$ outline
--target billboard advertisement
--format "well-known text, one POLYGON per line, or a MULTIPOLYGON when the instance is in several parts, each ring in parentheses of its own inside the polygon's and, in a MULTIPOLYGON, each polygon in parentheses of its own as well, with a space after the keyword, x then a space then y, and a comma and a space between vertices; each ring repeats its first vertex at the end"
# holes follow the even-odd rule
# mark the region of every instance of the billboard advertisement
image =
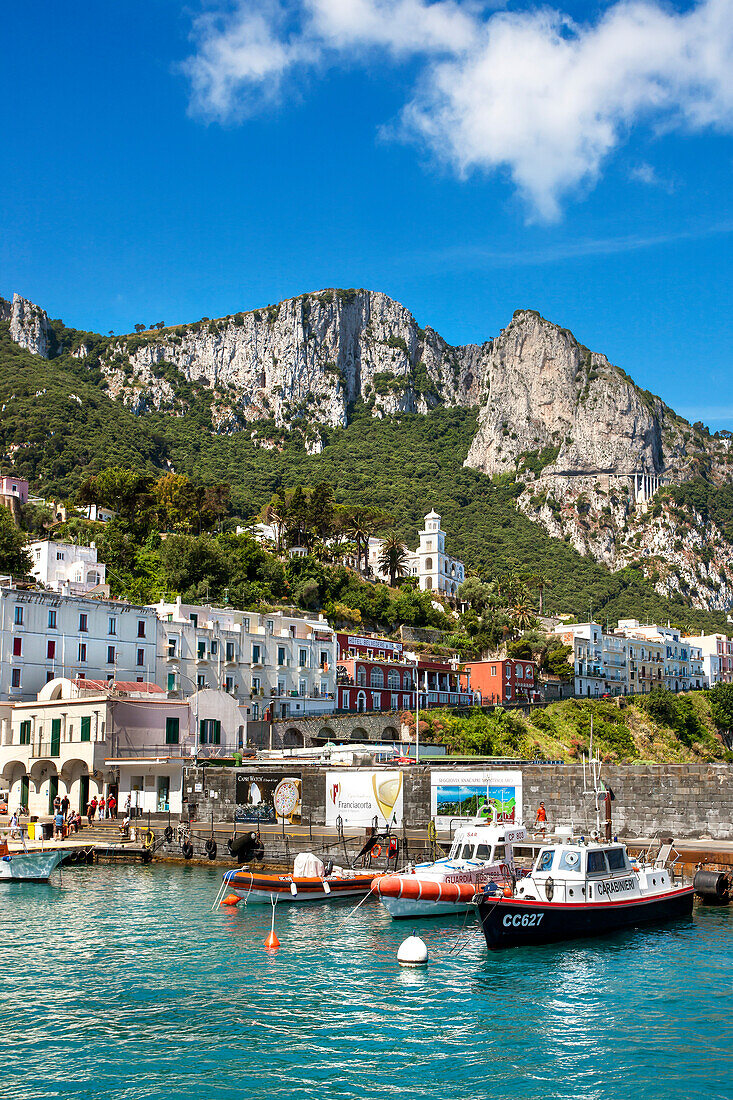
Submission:
POLYGON ((326 773, 326 825, 335 826, 340 815, 344 826, 371 826, 376 818, 376 825, 381 828, 388 824, 398 826, 402 823, 403 805, 403 775, 401 771, 369 771, 357 772, 345 769, 341 771, 334 771, 326 773))
POLYGON ((235 789, 235 822, 252 823, 301 822, 301 790, 302 772, 268 770, 256 773, 237 773, 235 789))
POLYGON ((469 818, 482 815, 482 807, 494 806, 498 820, 517 823, 522 821, 522 771, 497 771, 457 770, 453 771, 433 771, 431 775, 431 813, 437 825, 448 829, 452 820, 463 817, 469 818))

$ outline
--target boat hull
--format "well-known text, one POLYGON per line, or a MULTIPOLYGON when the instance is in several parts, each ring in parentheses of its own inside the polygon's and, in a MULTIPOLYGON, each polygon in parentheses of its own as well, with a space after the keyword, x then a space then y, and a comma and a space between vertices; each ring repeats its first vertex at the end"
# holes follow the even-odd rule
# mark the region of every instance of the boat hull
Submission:
POLYGON ((374 875, 359 875, 352 878, 297 878, 293 876, 269 876, 243 871, 234 874, 227 882, 233 893, 248 904, 270 904, 273 900, 280 904, 286 904, 329 901, 344 897, 355 897, 369 894, 374 875), (328 891, 324 887, 324 882, 328 885, 328 891), (291 889, 294 883, 296 893, 291 889))
POLYGON ((469 902, 432 901, 403 898, 396 898, 383 896, 379 898, 393 919, 428 918, 442 916, 459 915, 474 907, 469 902))
POLYGON ((65 854, 64 850, 58 850, 47 852, 19 852, 0 858, 0 882, 20 881, 25 882, 42 882, 47 881, 54 870, 61 862, 65 854))
POLYGON ((624 901, 589 904, 546 903, 515 899, 488 899, 480 901, 478 916, 489 948, 494 949, 518 945, 541 944, 602 935, 618 930, 662 923, 691 916, 694 892, 692 886, 679 888, 661 895, 624 901))

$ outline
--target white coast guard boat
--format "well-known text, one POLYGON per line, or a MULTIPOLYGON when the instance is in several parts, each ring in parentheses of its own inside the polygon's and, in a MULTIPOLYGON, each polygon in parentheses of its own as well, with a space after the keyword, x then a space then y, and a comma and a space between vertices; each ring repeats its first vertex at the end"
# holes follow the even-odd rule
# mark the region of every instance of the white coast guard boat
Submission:
POLYGON ((393 918, 428 917, 461 913, 469 907, 477 892, 490 883, 510 881, 513 869, 512 845, 527 837, 524 826, 497 822, 494 807, 490 823, 485 817, 473 818, 457 831, 448 856, 430 863, 418 864, 398 874, 386 875, 375 879, 372 887, 393 918))

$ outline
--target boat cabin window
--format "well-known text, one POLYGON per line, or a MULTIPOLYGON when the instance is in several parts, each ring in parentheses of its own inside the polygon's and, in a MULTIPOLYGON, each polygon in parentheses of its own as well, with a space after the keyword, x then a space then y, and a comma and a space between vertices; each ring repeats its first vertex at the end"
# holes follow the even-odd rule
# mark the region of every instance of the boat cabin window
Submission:
POLYGON ((476 858, 487 861, 491 859, 491 846, 486 844, 478 844, 476 851, 476 858))
POLYGON ((627 869, 624 851, 621 847, 608 849, 606 853, 609 867, 611 871, 621 871, 627 869))
POLYGON ((461 852, 460 857, 461 858, 466 860, 471 858, 473 853, 473 845, 469 843, 464 844, 461 852))
POLYGON ((581 854, 579 850, 571 849, 562 852, 559 862, 558 869, 569 871, 579 871, 581 867, 581 854))
POLYGON ((542 852, 538 858, 537 871, 542 872, 550 871, 552 867, 555 853, 554 849, 549 849, 542 852))
POLYGON ((605 855, 603 851, 596 850, 588 852, 587 870, 589 874, 599 873, 603 873, 607 872, 607 867, 605 855))

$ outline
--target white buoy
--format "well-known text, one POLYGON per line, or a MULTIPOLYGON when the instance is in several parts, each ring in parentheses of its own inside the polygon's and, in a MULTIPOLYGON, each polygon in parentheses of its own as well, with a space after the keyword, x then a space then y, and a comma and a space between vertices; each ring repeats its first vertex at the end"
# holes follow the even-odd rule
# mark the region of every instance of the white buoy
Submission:
POLYGON ((398 963, 403 966, 415 966, 426 965, 428 961, 428 950, 424 941, 419 937, 414 935, 407 938, 400 946, 398 950, 397 957, 398 963))

